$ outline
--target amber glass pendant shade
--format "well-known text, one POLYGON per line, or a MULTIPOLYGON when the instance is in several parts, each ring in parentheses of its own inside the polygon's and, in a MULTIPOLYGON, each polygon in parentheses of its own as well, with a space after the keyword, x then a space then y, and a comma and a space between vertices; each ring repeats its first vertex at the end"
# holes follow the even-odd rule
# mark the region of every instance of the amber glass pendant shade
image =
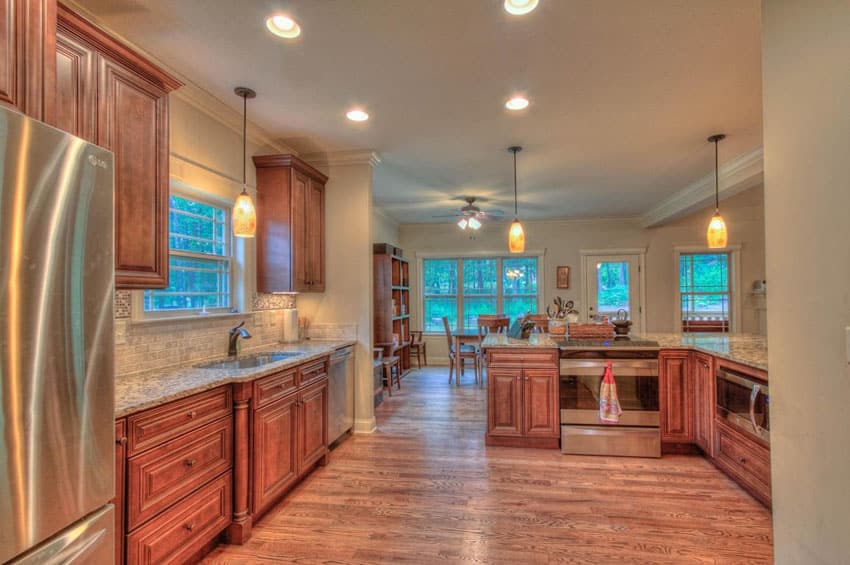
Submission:
POLYGON ((707 239, 708 247, 712 249, 719 249, 727 247, 728 237, 727 230, 725 222, 720 214, 717 211, 713 216, 709 224, 707 231, 707 239))
POLYGON ((514 219, 509 231, 509 251, 512 253, 522 253, 525 249, 525 237, 522 225, 518 219, 514 219))
POLYGON ((244 238, 251 238, 255 237, 256 233, 257 218, 255 206, 249 194, 244 190, 237 198, 233 205, 232 214, 232 223, 234 236, 244 238))

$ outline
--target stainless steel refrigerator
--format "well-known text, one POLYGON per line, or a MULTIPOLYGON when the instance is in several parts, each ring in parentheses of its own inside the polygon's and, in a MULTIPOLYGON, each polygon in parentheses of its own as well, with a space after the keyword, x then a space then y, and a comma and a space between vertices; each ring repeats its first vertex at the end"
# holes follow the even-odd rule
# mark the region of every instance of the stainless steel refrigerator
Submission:
POLYGON ((0 108, 0 301, 0 535, 0 562, 45 563, 112 563, 114 558, 114 508, 108 503, 114 495, 113 156, 108 151, 12 111, 0 108))

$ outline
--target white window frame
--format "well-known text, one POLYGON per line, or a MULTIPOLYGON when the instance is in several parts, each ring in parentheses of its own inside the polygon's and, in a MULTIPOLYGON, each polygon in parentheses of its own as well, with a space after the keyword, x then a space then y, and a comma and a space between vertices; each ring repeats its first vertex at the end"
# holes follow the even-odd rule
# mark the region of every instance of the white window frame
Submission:
POLYGON ((590 302, 589 295, 589 276, 596 276, 596 264, 589 264, 589 257, 602 256, 636 256, 638 261, 638 288, 639 303, 636 305, 639 323, 642 332, 646 333, 647 304, 646 271, 646 248, 617 248, 613 249, 580 249, 582 276, 581 303, 585 313, 590 302))
POLYGON ((706 246, 675 246, 673 255, 674 277, 674 331, 679 334, 682 328, 681 309, 680 264, 680 258, 682 254, 712 254, 727 253, 729 257, 729 334, 740 332, 741 308, 740 259, 741 244, 734 244, 722 249, 713 249, 706 246))
MULTIPOLYGON (((228 262, 230 297, 230 307, 212 308, 206 310, 206 314, 215 316, 230 315, 239 315, 238 309, 239 295, 235 237, 232 235, 231 220, 231 211, 233 202, 202 191, 181 185, 177 188, 172 182, 169 198, 173 195, 224 209, 228 237, 225 240, 227 255, 220 256, 176 250, 169 248, 167 262, 170 266, 170 258, 172 254, 185 257, 228 262)), ((145 311, 144 304, 144 290, 133 291, 131 301, 132 321, 140 321, 170 320, 185 318, 196 319, 201 315, 202 309, 184 309, 164 311, 145 311)))
MULTIPOLYGON (((502 252, 478 252, 461 254, 449 253, 416 253, 418 296, 415 304, 418 327, 426 335, 443 335, 444 331, 424 331, 424 305, 425 301, 424 282, 424 261, 431 259, 449 259, 458 261, 457 275, 458 279, 458 293, 454 295, 440 295, 447 297, 456 297, 457 303, 457 318, 459 325, 462 321, 463 309, 463 259, 497 259, 497 290, 496 295, 497 312, 501 310, 504 297, 501 278, 502 274, 502 259, 523 258, 533 258, 537 260, 537 312, 543 312, 545 286, 544 275, 544 261, 545 251, 530 251, 523 253, 513 254, 502 252)), ((453 331, 462 333, 467 331, 463 328, 457 328, 453 331)))

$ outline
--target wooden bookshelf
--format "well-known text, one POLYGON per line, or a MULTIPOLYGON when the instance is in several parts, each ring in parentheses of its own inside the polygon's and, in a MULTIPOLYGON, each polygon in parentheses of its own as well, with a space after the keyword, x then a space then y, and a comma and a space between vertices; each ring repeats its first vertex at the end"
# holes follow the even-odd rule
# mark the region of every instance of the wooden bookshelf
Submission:
POLYGON ((402 250, 388 244, 373 244, 374 284, 373 298, 374 308, 374 337, 375 347, 384 347, 384 356, 395 355, 400 356, 402 376, 411 370, 410 353, 410 305, 409 262, 403 257, 402 250))

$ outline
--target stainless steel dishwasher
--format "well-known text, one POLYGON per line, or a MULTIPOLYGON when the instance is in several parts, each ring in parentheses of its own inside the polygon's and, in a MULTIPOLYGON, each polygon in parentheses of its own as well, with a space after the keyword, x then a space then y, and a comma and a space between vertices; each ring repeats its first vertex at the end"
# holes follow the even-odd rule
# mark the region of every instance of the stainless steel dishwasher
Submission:
POLYGON ((331 357, 329 381, 328 442, 332 444, 353 427, 354 417, 354 382, 355 368, 354 346, 347 346, 336 350, 331 357))

